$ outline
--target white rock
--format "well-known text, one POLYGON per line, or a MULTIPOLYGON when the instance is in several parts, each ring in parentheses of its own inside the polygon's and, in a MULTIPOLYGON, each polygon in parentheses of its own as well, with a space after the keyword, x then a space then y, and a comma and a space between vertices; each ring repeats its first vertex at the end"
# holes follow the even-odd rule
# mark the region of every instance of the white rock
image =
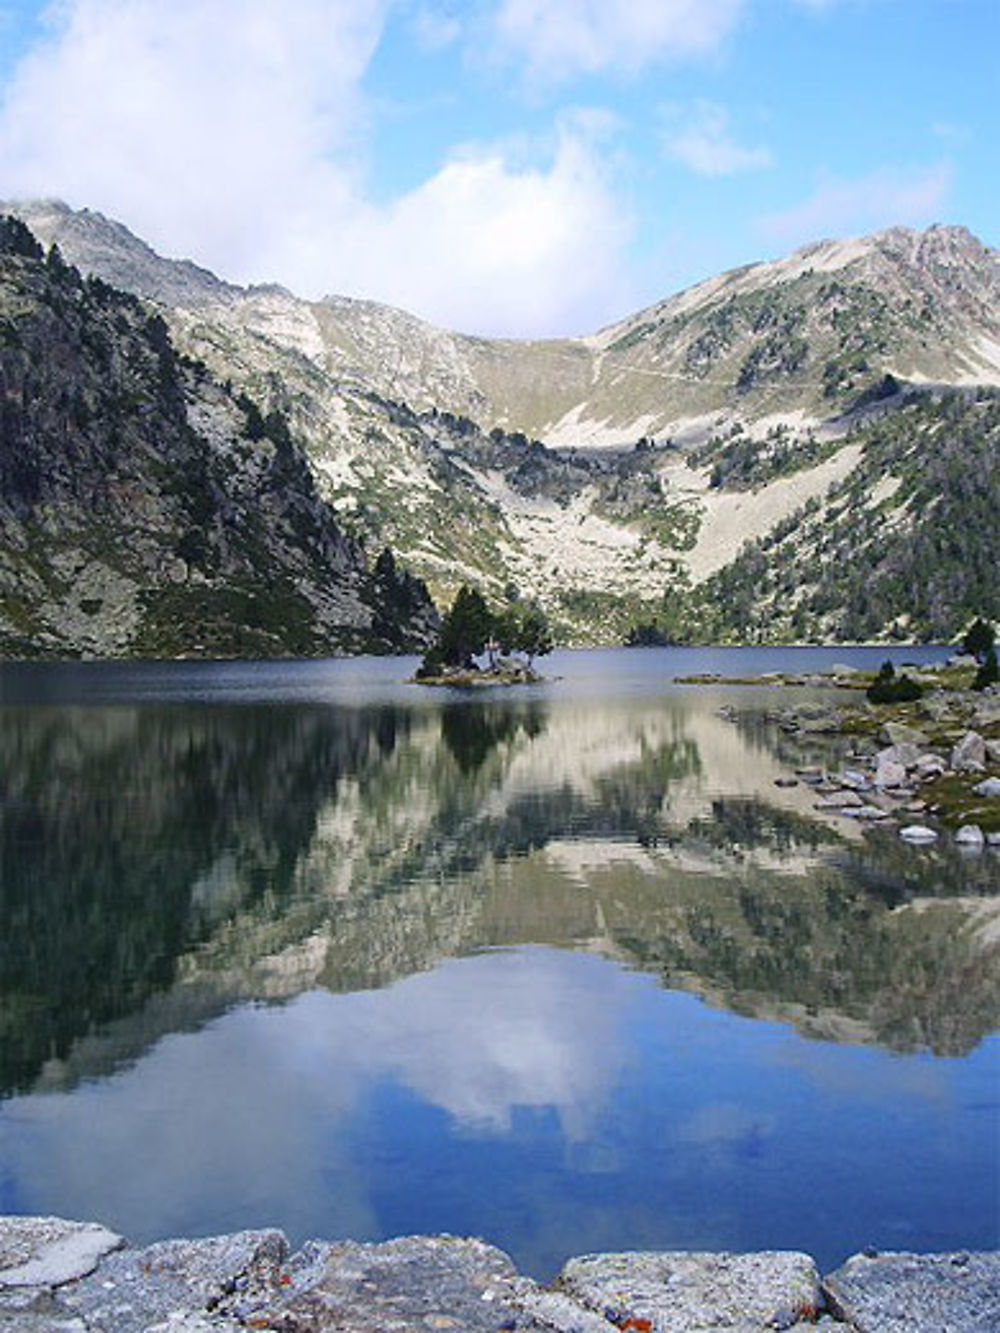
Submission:
POLYGON ((936 841, 937 833, 932 829, 924 825, 907 825, 900 830, 900 837, 911 843, 930 843, 936 841))
POLYGON ((976 824, 962 826, 955 834, 955 841, 960 844, 973 847, 983 847, 985 840, 982 829, 976 824))
POLYGON ((1000 778, 991 777, 977 784, 973 789, 974 793, 978 795, 991 798, 996 797, 1000 797, 1000 778))
POLYGON ((56 1286, 83 1277, 94 1270, 102 1258, 124 1244, 122 1237, 96 1224, 73 1222, 51 1217, 4 1217, 0 1224, 0 1287, 56 1286))

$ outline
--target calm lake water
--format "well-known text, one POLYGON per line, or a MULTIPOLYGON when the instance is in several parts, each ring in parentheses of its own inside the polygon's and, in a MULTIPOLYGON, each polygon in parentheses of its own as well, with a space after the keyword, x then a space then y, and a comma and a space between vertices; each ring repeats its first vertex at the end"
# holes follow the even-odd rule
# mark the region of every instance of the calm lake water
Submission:
MULTIPOLYGON (((543 664, 552 681, 529 689, 458 694, 406 685, 410 659, 262 664, 11 666, 0 668, 0 1210, 99 1219, 137 1241, 277 1224, 297 1243, 311 1236, 374 1239, 424 1230, 483 1235, 543 1279, 571 1253, 620 1248, 806 1248, 828 1268, 864 1245, 922 1250, 997 1246, 1000 1096, 1000 855, 906 848, 892 831, 861 829, 815 810, 810 789, 774 786, 790 764, 839 760, 840 737, 797 746, 764 712, 803 696, 758 688, 678 687, 674 675, 881 662, 885 649, 561 652, 543 664)), ((927 661, 943 653, 912 648, 895 659, 927 661)))

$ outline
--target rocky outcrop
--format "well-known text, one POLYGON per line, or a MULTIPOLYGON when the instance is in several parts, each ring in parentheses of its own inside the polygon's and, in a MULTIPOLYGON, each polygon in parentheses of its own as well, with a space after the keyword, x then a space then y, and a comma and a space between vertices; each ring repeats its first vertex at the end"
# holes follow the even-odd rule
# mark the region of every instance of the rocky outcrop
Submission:
POLYGON ((137 300, 75 270, 54 249, 46 256, 20 222, 0 219, 0 656, 205 657, 319 655, 345 651, 417 649, 433 635, 437 616, 425 587, 385 554, 372 569, 361 544, 346 534, 318 490, 306 459, 281 413, 263 414, 252 400, 213 380, 203 365, 177 355, 163 318, 137 300))
POLYGON ((822 1282, 812 1258, 799 1252, 597 1254, 570 1260, 550 1288, 520 1275, 507 1255, 480 1240, 440 1236, 408 1237, 370 1244, 312 1241, 293 1254, 280 1230, 257 1231, 197 1240, 167 1240, 138 1249, 100 1226, 46 1218, 0 1217, 0 1328, 6 1333, 207 1333, 211 1330, 271 1329, 278 1333, 424 1333, 434 1329, 461 1333, 614 1333, 750 1333, 844 1327, 862 1333, 991 1333, 1000 1321, 1000 1253, 858 1255, 822 1282))

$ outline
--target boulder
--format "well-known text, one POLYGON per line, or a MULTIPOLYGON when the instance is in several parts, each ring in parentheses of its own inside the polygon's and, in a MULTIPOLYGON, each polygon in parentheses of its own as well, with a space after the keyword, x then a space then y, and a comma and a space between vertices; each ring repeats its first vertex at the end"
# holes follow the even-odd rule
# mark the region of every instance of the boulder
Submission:
POLYGON ((938 755, 929 753, 921 756, 914 766, 914 771, 919 780, 928 780, 941 775, 947 771, 947 766, 944 760, 938 755))
POLYGON ((993 695, 989 695, 979 698, 973 710, 971 719, 974 726, 979 727, 987 727, 1000 721, 1000 697, 993 695))
POLYGON ((954 747, 951 756, 951 767, 958 772, 975 772, 982 771, 985 766, 986 752, 984 739, 979 733, 969 730, 954 747))
POLYGON ((821 1300, 816 1264, 807 1254, 775 1251, 748 1254, 665 1252, 592 1255, 570 1260, 563 1269, 557 1284, 587 1307, 601 1311, 611 1324, 621 1328, 649 1328, 661 1333, 759 1333, 766 1328, 791 1328, 801 1319, 815 1318, 821 1300))
POLYGON ((869 778, 863 773, 858 770, 850 769, 843 769, 836 776, 836 780, 842 786, 851 790, 860 791, 866 790, 870 785, 869 778))
POLYGON ((955 834, 955 842, 961 845, 973 848, 981 848, 985 841, 983 830, 977 825, 971 824, 960 827, 955 834))
POLYGON ((914 768, 922 757, 922 751, 918 745, 910 742, 899 742, 890 745, 876 753, 876 763, 885 760, 903 765, 907 769, 914 768))
POLYGON ((123 1249, 107 1257, 96 1272, 59 1292, 60 1306, 70 1314, 83 1318, 88 1329, 121 1333, 144 1333, 160 1324, 173 1333, 176 1327, 187 1333, 188 1324, 175 1324, 182 1314, 189 1321, 212 1314, 215 1328, 239 1328, 241 1320, 253 1318, 283 1287, 282 1277, 289 1253, 288 1242, 280 1230, 264 1230, 193 1240, 168 1240, 140 1249, 123 1249))
POLYGON ((995 798, 1000 797, 1000 778, 994 777, 990 777, 979 783, 973 788, 974 794, 989 798, 995 798))
POLYGON ((831 794, 814 803, 814 808, 818 810, 839 810, 851 807, 859 807, 864 804, 863 800, 856 792, 848 790, 831 794))
POLYGON ((897 721, 887 721, 883 726, 880 733, 880 739, 890 746, 901 746, 905 745, 919 747, 927 744, 928 738, 926 734, 919 729, 897 721))
POLYGON ((870 1257, 856 1255, 823 1281, 829 1306, 857 1333, 993 1333, 1000 1327, 1000 1252, 983 1253, 927 1254, 887 1253, 870 1257))
POLYGON ((914 824, 901 827, 899 836, 906 841, 914 844, 931 843, 937 840, 937 832, 925 825, 914 824))
MULTIPOLYGON (((290 1273, 292 1284, 248 1325, 303 1330, 355 1330, 360 1333, 390 1333, 407 1330, 450 1330, 454 1333, 497 1333, 497 1329, 521 1327, 519 1301, 530 1301, 538 1289, 526 1279, 520 1279, 509 1256, 480 1240, 438 1236, 416 1236, 369 1244, 350 1242, 312 1245, 307 1274, 290 1273)), ((581 1333, 605 1328, 604 1321, 594 1317, 581 1325, 581 1333)))
POLYGON ((900 787, 905 785, 907 778, 907 772, 905 766, 891 759, 887 759, 880 754, 874 776, 874 784, 879 787, 900 787))

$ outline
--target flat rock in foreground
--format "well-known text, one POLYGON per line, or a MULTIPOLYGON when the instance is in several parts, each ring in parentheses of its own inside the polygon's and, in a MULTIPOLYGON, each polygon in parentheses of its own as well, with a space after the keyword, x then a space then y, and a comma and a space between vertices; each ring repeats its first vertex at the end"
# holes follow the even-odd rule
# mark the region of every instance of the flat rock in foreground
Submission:
POLYGON ((832 1310, 860 1333, 996 1333, 1000 1328, 1000 1252, 916 1255, 908 1253, 885 1253, 871 1257, 855 1255, 826 1279, 824 1283, 832 1310))
POLYGON ((612 1333, 834 1333, 994 1333, 1000 1330, 1000 1253, 981 1254, 856 1256, 822 1283, 810 1256, 795 1252, 728 1253, 642 1252, 591 1255, 570 1260, 554 1285, 546 1288, 518 1273, 508 1255, 480 1240, 420 1235, 377 1243, 310 1241, 293 1255, 282 1231, 268 1230, 191 1240, 167 1240, 136 1249, 102 1227, 50 1218, 0 1217, 0 1333, 237 1333, 248 1328, 293 1333, 612 1333))
POLYGON ((632 1253, 590 1255, 568 1261, 559 1282, 583 1304, 603 1312, 615 1325, 647 1328, 659 1333, 753 1333, 766 1328, 789 1329, 801 1320, 815 1319, 822 1300, 816 1264, 810 1256, 796 1252, 766 1252, 746 1254, 671 1252, 663 1253, 632 1253))

